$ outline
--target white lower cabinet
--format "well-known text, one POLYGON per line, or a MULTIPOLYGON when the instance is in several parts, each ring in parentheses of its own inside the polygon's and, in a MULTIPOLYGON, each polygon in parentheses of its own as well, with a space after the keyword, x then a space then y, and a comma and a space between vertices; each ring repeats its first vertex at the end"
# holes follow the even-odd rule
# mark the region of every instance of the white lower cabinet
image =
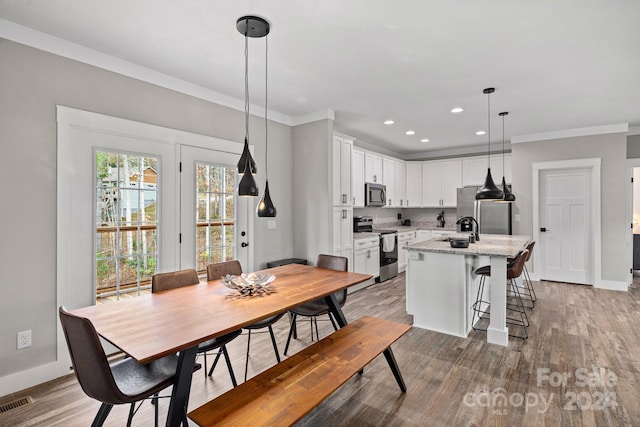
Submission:
POLYGON ((398 272, 405 271, 407 262, 407 250, 402 247, 412 244, 416 241, 416 231, 406 231, 404 232, 398 232, 398 272))
POLYGON ((379 259, 380 255, 379 248, 379 236, 360 239, 354 239, 353 248, 353 271, 358 273, 369 274, 375 277, 379 277, 379 259))
POLYGON ((352 249, 353 212, 351 207, 333 207, 333 255, 348 257, 349 271, 352 271, 352 249))

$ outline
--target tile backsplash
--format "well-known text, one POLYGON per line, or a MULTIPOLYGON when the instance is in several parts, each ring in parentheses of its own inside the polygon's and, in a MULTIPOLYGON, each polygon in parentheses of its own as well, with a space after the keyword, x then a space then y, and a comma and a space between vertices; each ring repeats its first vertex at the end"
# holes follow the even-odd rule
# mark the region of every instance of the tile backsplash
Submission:
POLYGON ((368 208, 354 208, 353 213, 354 216, 372 216, 374 225, 383 224, 399 223, 405 219, 409 219, 413 222, 418 223, 436 223, 438 214, 444 210, 445 222, 445 227, 455 227, 455 223, 457 219, 456 208, 407 208, 401 209, 373 207, 368 208), (402 215, 401 221, 397 218, 398 214, 402 215))

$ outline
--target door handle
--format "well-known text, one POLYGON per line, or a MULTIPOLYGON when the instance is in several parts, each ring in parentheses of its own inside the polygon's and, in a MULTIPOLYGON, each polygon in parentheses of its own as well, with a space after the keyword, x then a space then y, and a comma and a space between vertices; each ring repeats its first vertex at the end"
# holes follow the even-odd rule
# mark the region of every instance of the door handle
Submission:
POLYGON ((543 228, 540 228, 540 232, 546 232, 548 231, 545 227, 541 227, 543 228))
POLYGON ((242 242, 241 245, 241 247, 248 247, 249 245, 249 243, 247 242, 242 242))

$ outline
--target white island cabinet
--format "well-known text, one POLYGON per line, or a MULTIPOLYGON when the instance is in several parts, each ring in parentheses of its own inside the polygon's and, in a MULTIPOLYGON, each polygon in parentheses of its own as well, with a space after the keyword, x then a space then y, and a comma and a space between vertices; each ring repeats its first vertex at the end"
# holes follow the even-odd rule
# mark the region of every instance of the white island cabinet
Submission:
MULTIPOLYGON (((508 342, 508 330, 506 326, 506 259, 515 257, 532 239, 528 236, 491 235, 481 234, 478 242, 470 244, 468 248, 452 248, 446 238, 434 239, 416 243, 407 247, 408 253, 406 281, 407 293, 406 297, 408 313, 414 316, 414 326, 461 337, 466 337, 471 329, 472 313, 472 305, 475 301, 479 279, 474 273, 475 269, 483 265, 491 265, 492 274, 489 279, 490 287, 489 301, 491 302, 490 319, 487 335, 487 342, 506 346, 508 342)), ((459 237, 469 237, 465 234, 459 237)))

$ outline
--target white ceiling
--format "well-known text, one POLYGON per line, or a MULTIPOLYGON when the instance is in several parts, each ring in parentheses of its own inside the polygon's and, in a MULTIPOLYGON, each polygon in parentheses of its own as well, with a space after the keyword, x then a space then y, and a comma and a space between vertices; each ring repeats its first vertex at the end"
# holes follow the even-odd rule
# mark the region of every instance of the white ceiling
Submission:
MULTIPOLYGON (((269 38, 269 108, 273 115, 293 124, 319 112, 335 111, 335 129, 404 156, 422 152, 486 144, 488 138, 474 133, 487 127, 487 96, 481 92, 486 86, 497 88, 491 98, 492 142, 502 141, 502 123, 497 113, 508 110, 505 135, 508 142, 511 136, 620 123, 640 126, 640 0, 539 0, 535 1, 493 0, 436 1, 432 0, 324 0, 320 2, 293 0, 249 1, 183 0, 50 0, 44 1, 0 0, 0 18, 98 51, 196 85, 236 100, 234 108, 243 105, 244 38, 235 28, 236 19, 247 14, 262 16, 272 23, 269 38), (449 113, 457 105, 466 109, 461 115, 449 113), (386 118, 396 120, 392 127, 381 124, 386 118), (411 137, 404 134, 409 128, 417 133, 411 137)), ((264 39, 249 39, 251 103, 257 106, 264 106, 264 39)))

